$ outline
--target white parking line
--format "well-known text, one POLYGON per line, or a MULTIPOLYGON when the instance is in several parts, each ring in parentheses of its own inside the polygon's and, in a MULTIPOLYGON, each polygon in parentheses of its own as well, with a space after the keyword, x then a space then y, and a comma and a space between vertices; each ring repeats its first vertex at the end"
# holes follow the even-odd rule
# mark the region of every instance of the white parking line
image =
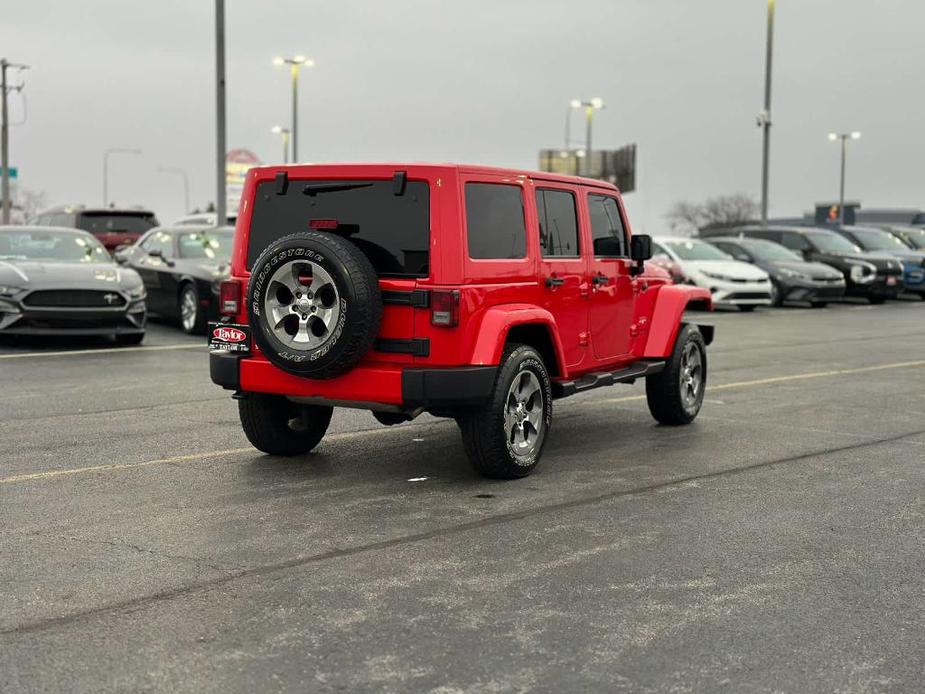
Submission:
POLYGON ((95 354, 124 353, 147 351, 159 351, 183 349, 200 349, 206 354, 208 346, 204 343, 187 343, 153 346, 122 347, 87 349, 47 352, 35 352, 4 354, 0 354, 0 359, 11 359, 68 356, 95 354))

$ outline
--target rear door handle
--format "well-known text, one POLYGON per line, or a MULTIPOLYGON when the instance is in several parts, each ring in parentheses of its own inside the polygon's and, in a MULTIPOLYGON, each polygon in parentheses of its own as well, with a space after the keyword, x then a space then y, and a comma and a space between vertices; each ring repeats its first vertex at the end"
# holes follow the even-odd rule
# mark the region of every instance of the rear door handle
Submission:
POLYGON ((547 288, 550 288, 560 286, 564 284, 565 280, 561 278, 551 276, 545 279, 545 284, 547 288))

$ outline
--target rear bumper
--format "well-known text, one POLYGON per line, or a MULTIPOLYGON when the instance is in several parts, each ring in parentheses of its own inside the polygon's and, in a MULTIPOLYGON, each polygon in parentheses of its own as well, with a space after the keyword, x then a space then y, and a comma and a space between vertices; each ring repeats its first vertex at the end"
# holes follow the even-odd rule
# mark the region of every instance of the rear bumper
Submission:
POLYGON ((412 410, 446 409, 477 406, 487 401, 493 389, 497 366, 470 366, 428 369, 383 365, 362 365, 335 379, 329 380, 306 379, 288 374, 266 361, 252 358, 243 358, 233 353, 210 352, 210 374, 213 382, 228 390, 277 394, 309 401, 373 409, 377 406, 412 410))

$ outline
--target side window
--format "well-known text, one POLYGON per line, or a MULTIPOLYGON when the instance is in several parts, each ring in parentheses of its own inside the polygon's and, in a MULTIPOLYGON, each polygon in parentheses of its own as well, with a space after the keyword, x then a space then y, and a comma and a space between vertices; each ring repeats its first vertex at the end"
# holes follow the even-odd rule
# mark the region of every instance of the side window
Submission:
POLYGON ((465 187, 468 246, 469 257, 475 259, 513 259, 526 257, 526 234, 522 193, 519 186, 505 184, 483 183, 467 183, 465 187))
POLYGON ((616 200, 608 196, 596 194, 588 194, 588 203, 594 254, 598 257, 623 257, 627 255, 625 233, 616 200))
POLYGON ((536 196, 541 250, 543 257, 558 256, 578 257, 580 255, 577 216, 575 196, 571 192, 551 189, 537 189, 536 196))
POLYGON ((653 258, 659 257, 659 256, 667 260, 671 259, 670 255, 663 246, 653 240, 652 245, 652 250, 653 258))
POLYGON ((781 244, 790 249, 800 252, 806 250, 810 250, 810 245, 806 239, 800 234, 793 232, 782 232, 781 244))
POLYGON ((148 253, 155 250, 160 250, 165 258, 173 258, 172 236, 166 232, 155 232, 150 234, 141 242, 140 246, 148 253))
POLYGON ((730 255, 737 260, 745 262, 751 262, 752 259, 749 253, 736 244, 728 242, 715 242, 714 245, 722 251, 730 255))

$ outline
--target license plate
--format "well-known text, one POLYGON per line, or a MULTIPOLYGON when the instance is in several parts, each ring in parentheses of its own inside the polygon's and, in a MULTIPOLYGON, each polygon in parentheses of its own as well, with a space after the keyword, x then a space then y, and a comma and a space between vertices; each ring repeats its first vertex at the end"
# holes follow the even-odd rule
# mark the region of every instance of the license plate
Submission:
POLYGON ((208 342, 210 351, 239 353, 246 354, 250 353, 250 345, 251 337, 250 326, 246 325, 221 323, 214 322, 209 324, 208 334, 209 338, 208 342))
POLYGON ((887 285, 892 286, 896 285, 897 283, 897 278, 894 276, 888 276, 886 281, 887 285))

